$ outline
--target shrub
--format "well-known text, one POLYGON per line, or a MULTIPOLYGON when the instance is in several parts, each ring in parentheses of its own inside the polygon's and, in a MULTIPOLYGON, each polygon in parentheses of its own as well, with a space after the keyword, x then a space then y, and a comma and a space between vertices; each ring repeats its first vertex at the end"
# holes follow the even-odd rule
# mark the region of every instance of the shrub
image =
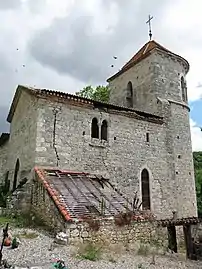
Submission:
POLYGON ((137 254, 138 252, 138 256, 139 255, 147 256, 149 253, 149 246, 147 245, 141 244, 139 248, 137 254))
POLYGON ((115 216, 114 220, 116 225, 119 226, 123 226, 128 225, 130 224, 132 220, 133 214, 132 212, 128 212, 124 213, 121 213, 115 216))
POLYGON ((92 244, 93 243, 90 243, 83 247, 85 248, 81 250, 79 254, 79 256, 83 259, 84 259, 88 260, 93 261, 99 260, 101 255, 101 248, 97 246, 92 244))
POLYGON ((90 217, 83 217, 83 220, 88 223, 90 229, 94 231, 98 231, 100 227, 100 221, 97 219, 93 219, 95 218, 88 216, 90 217))

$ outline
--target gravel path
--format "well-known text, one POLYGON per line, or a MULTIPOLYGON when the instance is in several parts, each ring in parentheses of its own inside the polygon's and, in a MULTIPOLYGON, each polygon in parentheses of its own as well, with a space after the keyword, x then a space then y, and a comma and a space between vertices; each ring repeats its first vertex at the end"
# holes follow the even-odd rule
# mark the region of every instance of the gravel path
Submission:
MULTIPOLYGON (((196 262, 181 260, 175 255, 170 254, 163 256, 156 256, 156 265, 151 265, 152 257, 147 257, 143 256, 135 255, 134 256, 130 253, 122 255, 114 253, 115 254, 110 254, 113 259, 109 259, 109 254, 107 259, 105 259, 94 262, 86 260, 81 261, 73 255, 74 247, 62 246, 58 246, 50 251, 50 246, 53 241, 49 236, 32 230, 26 229, 27 234, 34 233, 38 235, 37 237, 33 238, 25 238, 25 236, 21 237, 21 243, 18 248, 13 250, 8 248, 4 248, 3 253, 3 259, 7 259, 8 263, 23 267, 30 266, 39 266, 45 269, 51 268, 51 262, 56 258, 63 259, 68 267, 70 269, 78 268, 83 269, 89 268, 102 269, 133 269, 140 268, 144 269, 149 268, 159 268, 157 269, 165 268, 174 269, 181 268, 198 269, 202 269, 202 262, 196 262)), ((12 235, 21 234, 25 229, 16 229, 10 232, 12 235)))

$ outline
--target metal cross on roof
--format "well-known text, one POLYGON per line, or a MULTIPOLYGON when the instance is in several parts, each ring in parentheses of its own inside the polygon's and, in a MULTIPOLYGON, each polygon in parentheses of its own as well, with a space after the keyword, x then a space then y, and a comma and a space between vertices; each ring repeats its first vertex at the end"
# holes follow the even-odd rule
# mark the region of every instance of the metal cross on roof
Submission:
POLYGON ((153 15, 152 18, 149 14, 149 18, 147 22, 146 22, 149 26, 149 33, 150 41, 152 39, 152 35, 151 26, 151 20, 153 19, 153 15))

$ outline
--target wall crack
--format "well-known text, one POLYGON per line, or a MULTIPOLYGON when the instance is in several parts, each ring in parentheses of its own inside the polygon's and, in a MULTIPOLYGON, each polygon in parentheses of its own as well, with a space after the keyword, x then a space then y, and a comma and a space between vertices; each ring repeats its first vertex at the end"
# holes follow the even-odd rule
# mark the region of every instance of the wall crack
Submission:
POLYGON ((53 126, 53 147, 55 152, 56 158, 56 165, 58 168, 60 159, 59 156, 58 151, 56 145, 56 130, 57 120, 57 116, 59 112, 59 110, 55 108, 53 110, 54 119, 53 126))

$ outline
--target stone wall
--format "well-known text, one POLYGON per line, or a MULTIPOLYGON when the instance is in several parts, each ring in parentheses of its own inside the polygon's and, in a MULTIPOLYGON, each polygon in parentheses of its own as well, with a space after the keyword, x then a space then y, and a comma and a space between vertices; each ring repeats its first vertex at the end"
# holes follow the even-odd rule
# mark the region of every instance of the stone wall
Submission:
POLYGON ((110 102, 122 106, 127 106, 127 99, 126 101, 127 93, 127 85, 129 81, 132 82, 133 90, 133 104, 134 108, 145 111, 150 112, 154 109, 152 97, 152 92, 155 82, 153 79, 154 75, 154 71, 155 67, 153 63, 154 59, 153 55, 151 55, 140 62, 111 81, 109 82, 109 86, 111 90, 110 95, 110 102))
POLYGON ((157 97, 165 99, 171 99, 182 103, 181 76, 186 77, 186 72, 184 67, 181 62, 158 51, 159 52, 154 52, 149 56, 140 62, 111 81, 110 80, 109 85, 111 90, 110 95, 110 102, 122 106, 127 106, 127 85, 129 81, 132 82, 133 90, 133 104, 134 108, 156 114, 159 114, 157 103, 157 97))
MULTIPOLYGON (((146 58, 110 82, 111 94, 110 101, 119 105, 126 105, 126 88, 129 81, 132 81, 134 96, 134 108, 153 113, 158 114, 164 117, 165 125, 165 140, 164 149, 167 151, 163 158, 167 160, 167 171, 162 165, 162 171, 165 171, 165 175, 156 183, 161 185, 161 196, 156 192, 161 199, 161 208, 169 208, 177 212, 179 218, 193 216, 197 216, 197 210, 195 186, 193 161, 189 117, 189 109, 187 106, 187 101, 184 102, 183 97, 181 83, 181 76, 186 81, 187 66, 184 61, 180 60, 179 57, 173 56, 156 51, 146 58), (172 206, 171 198, 176 205, 172 206)), ((154 177, 157 174, 155 170, 154 177)))
POLYGON ((139 222, 133 222, 129 225, 127 225, 120 227, 115 224, 113 219, 109 220, 102 220, 98 221, 100 226, 98 231, 93 230, 88 223, 82 222, 75 224, 71 224, 67 225, 66 232, 68 235, 70 244, 74 244, 78 242, 84 243, 87 242, 102 242, 106 244, 113 244, 122 243, 123 245, 129 243, 147 243, 159 245, 164 247, 168 245, 167 231, 166 228, 159 227, 155 222, 145 222, 147 221, 139 222))
POLYGON ((150 183, 151 209, 158 218, 171 218, 173 211, 178 211, 179 217, 188 217, 196 215, 195 191, 195 185, 193 179, 193 173, 190 137, 188 114, 187 108, 181 106, 167 101, 167 107, 161 103, 158 104, 164 112, 166 122, 162 125, 125 116, 119 114, 114 111, 106 113, 101 109, 90 109, 83 107, 69 105, 61 102, 51 102, 51 98, 39 102, 37 133, 36 164, 40 165, 49 166, 58 166, 67 170, 82 171, 99 174, 110 179, 113 184, 129 197, 133 198, 135 192, 137 191, 141 201, 141 171, 145 168, 149 171, 150 183), (91 122, 94 117, 97 117, 100 127, 103 120, 107 120, 108 124, 108 142, 91 138, 91 122), (194 201, 188 200, 185 201, 179 200, 180 187, 184 193, 187 187, 194 201), (178 125, 186 126, 186 133, 182 128, 181 131, 186 142, 186 147, 183 140, 178 138, 178 125), (186 170, 187 176, 181 177, 178 184, 176 172, 183 174, 186 170), (180 166, 176 169, 173 159, 175 160, 176 164, 180 162, 180 166), (146 133, 149 133, 149 142, 146 141, 146 133), (188 181, 190 174, 191 172, 192 180, 188 181), (178 155, 182 155, 180 161, 178 155), (186 168, 183 160, 186 160, 186 168), (183 203, 183 207, 179 206, 183 203), (187 150, 184 151, 185 146, 187 150))
POLYGON ((120 111, 94 107, 86 104, 82 107, 75 103, 73 105, 68 101, 59 97, 46 97, 38 99, 23 91, 19 100, 11 125, 9 146, 8 167, 10 179, 13 179, 16 160, 20 160, 20 177, 26 176, 35 164, 42 166, 52 166, 75 171, 100 174, 110 179, 112 183, 132 200, 136 191, 141 201, 141 172, 145 168, 149 171, 151 209, 158 218, 172 218, 172 211, 177 211, 179 218, 196 216, 196 201, 194 177, 188 109, 182 99, 182 93, 180 83, 181 76, 186 76, 186 72, 182 62, 159 52, 155 52, 138 64, 111 82, 111 101, 119 105, 126 105, 126 88, 128 81, 132 81, 134 89, 134 102, 135 108, 145 111, 161 114, 164 118, 164 124, 153 123, 144 118, 139 119, 127 114, 123 115, 120 111), (108 122, 108 141, 103 141, 91 138, 91 122, 95 116, 98 120, 100 129, 103 119, 108 122), (148 133, 149 142, 146 138, 148 133))
POLYGON ((148 169, 150 178, 151 204, 152 209, 159 218, 171 217, 176 202, 168 196, 165 196, 167 184, 169 184, 168 167, 167 163, 166 136, 165 126, 117 114, 114 112, 113 114, 104 112, 100 109, 91 109, 73 106, 62 103, 52 103, 49 99, 40 101, 37 135, 36 164, 40 165, 49 166, 57 166, 57 159, 59 159, 58 166, 68 170, 79 171, 100 174, 107 178, 129 197, 133 198, 136 190, 141 197, 141 172, 144 168, 148 169), (91 139, 91 122, 94 117, 97 117, 100 127, 103 120, 107 120, 108 124, 108 141, 104 142, 99 139, 91 139), (146 133, 149 133, 149 142, 146 141, 146 133))
POLYGON ((31 185, 31 209, 37 216, 37 218, 40 218, 48 227, 53 228, 54 228, 56 232, 58 229, 64 231, 65 225, 65 221, 53 201, 48 194, 48 193, 40 181, 36 180, 37 181, 34 180, 31 185))
MULTIPOLYGON (((10 133, 9 146, 8 161, 9 179, 13 182, 15 167, 18 158, 19 159, 20 167, 18 175, 18 182, 19 184, 19 179, 28 175, 34 166, 36 145, 36 131, 37 123, 36 125, 37 113, 37 99, 24 91, 22 91, 10 126, 10 133)), ((13 184, 11 184, 11 189, 12 187, 13 184)))
POLYGON ((178 198, 176 205, 177 217, 179 218, 191 216, 197 216, 197 205, 196 196, 195 179, 194 170, 192 149, 191 140, 191 136, 189 118, 189 114, 187 108, 179 106, 180 105, 170 102, 170 126, 169 131, 172 136, 173 146, 173 157, 171 162, 174 163, 174 170, 173 177, 171 177, 175 183, 176 191, 175 191, 178 198))
POLYGON ((69 240, 69 244, 84 243, 89 241, 94 242, 107 242, 111 244, 122 243, 124 244, 129 243, 152 243, 159 244, 163 246, 167 246, 167 229, 157 225, 157 222, 153 221, 135 221, 130 224, 121 227, 115 224, 114 218, 104 219, 97 220, 87 219, 82 222, 73 223, 65 221, 40 181, 34 181, 32 185, 32 197, 31 202, 32 210, 37 216, 39 218, 56 232, 62 231, 67 233, 69 240))

